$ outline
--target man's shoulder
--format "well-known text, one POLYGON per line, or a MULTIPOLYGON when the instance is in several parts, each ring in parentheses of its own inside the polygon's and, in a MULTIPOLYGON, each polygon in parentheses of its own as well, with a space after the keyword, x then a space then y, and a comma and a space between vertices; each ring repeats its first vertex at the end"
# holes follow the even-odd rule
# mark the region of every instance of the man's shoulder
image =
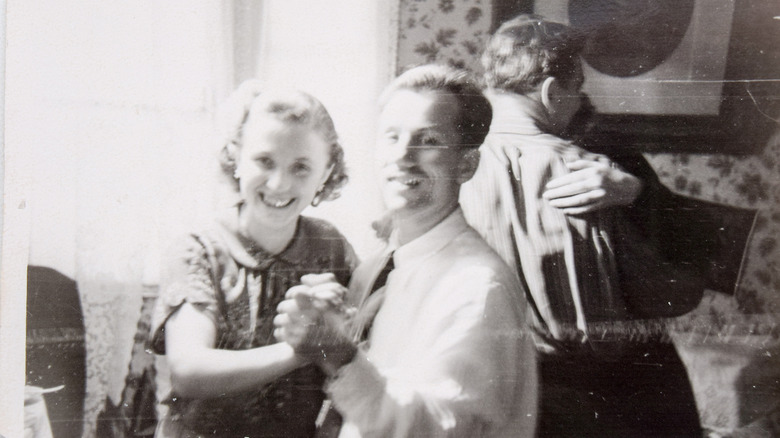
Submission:
POLYGON ((448 271, 458 276, 481 275, 487 280, 501 282, 513 281, 515 278, 510 268, 479 234, 475 229, 470 226, 455 238, 442 253, 446 259, 448 271))
POLYGON ((577 154, 587 153, 585 150, 571 141, 549 133, 540 132, 532 134, 523 133, 501 132, 490 132, 485 141, 484 148, 489 148, 497 150, 511 146, 519 149, 524 153, 546 155, 577 154))
POLYGON ((504 309, 495 309, 491 311, 507 311, 513 313, 522 313, 522 288, 516 275, 511 269, 474 229, 470 227, 458 236, 442 252, 443 265, 439 265, 441 269, 435 269, 438 278, 430 293, 432 297, 446 297, 455 307, 465 305, 482 305, 487 302, 497 300, 505 304, 504 309))

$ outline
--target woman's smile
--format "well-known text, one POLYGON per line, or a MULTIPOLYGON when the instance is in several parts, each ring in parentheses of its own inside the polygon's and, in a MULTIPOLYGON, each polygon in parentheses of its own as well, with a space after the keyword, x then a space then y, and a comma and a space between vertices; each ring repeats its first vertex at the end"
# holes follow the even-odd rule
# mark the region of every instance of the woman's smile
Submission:
POLYGON ((242 147, 237 169, 240 191, 244 200, 247 213, 253 217, 251 222, 258 233, 262 230, 266 233, 289 232, 295 229, 298 217, 304 208, 309 205, 326 178, 329 158, 329 145, 316 133, 306 126, 289 124, 267 117, 249 118, 245 127, 242 147))
POLYGON ((293 204, 293 202, 297 199, 293 197, 286 197, 270 196, 260 192, 259 195, 261 202, 265 205, 272 208, 280 209, 285 208, 293 204))

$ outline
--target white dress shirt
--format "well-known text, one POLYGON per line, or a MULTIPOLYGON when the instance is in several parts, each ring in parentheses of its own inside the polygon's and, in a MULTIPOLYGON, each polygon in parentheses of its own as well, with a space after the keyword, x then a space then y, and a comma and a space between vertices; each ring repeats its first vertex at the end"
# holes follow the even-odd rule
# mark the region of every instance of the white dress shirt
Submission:
MULTIPOLYGON (((532 341, 524 332, 524 305, 515 276, 500 258, 465 221, 459 208, 426 234, 396 249, 393 255, 395 268, 388 277, 384 301, 373 323, 366 352, 361 350, 352 362, 343 367, 327 388, 333 402, 345 419, 340 436, 423 437, 451 436, 462 437, 533 437, 536 423, 537 383, 535 352, 532 341)), ((383 265, 381 256, 363 263, 355 272, 349 291, 359 302, 383 265)))

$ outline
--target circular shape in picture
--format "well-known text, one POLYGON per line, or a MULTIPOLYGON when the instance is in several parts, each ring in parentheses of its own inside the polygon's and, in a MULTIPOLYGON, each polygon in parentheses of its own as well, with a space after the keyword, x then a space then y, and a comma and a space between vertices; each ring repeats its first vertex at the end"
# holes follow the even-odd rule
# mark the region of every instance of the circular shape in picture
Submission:
POLYGON ((583 56, 584 60, 597 71, 608 75, 620 77, 629 77, 638 75, 654 69, 670 56, 682 41, 692 17, 695 0, 570 0, 568 12, 570 25, 587 35, 583 56))

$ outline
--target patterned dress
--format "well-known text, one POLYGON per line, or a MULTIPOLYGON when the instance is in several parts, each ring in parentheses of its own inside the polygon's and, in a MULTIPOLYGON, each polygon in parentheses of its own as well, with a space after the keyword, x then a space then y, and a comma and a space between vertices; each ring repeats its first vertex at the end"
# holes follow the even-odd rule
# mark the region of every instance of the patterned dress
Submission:
MULTIPOLYGON (((206 232, 189 234, 177 249, 172 262, 168 267, 153 317, 151 347, 156 354, 165 354, 165 322, 185 302, 192 304, 210 316, 217 327, 216 349, 244 350, 276 343, 273 324, 276 308, 289 288, 300 283, 300 276, 311 273, 333 272, 340 283, 347 284, 356 259, 352 248, 341 234, 328 222, 301 216, 293 239, 285 250, 275 256, 267 253, 237 231, 237 213, 206 232)), ((208 399, 192 399, 179 396, 172 391, 161 402, 168 409, 157 430, 156 437, 262 437, 275 436, 296 437, 313 435, 317 416, 324 397, 322 390, 324 376, 318 368, 309 364, 253 391, 208 399)))

